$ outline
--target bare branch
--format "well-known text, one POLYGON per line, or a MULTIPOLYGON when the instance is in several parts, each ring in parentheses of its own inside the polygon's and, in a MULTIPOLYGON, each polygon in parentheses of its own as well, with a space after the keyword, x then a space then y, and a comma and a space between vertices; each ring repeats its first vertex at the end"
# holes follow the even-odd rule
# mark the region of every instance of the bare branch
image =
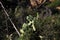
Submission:
POLYGON ((20 34, 18 30, 14 24, 9 16, 2 3, 0 1, 1 6, 3 9, 3 10, 10 21, 16 31, 19 36, 20 36, 20 34))

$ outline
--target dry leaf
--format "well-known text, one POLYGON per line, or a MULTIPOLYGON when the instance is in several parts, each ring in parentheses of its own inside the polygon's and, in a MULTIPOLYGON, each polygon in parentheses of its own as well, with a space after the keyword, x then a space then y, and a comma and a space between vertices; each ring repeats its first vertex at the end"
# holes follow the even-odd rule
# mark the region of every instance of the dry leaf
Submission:
POLYGON ((30 2, 33 7, 36 6, 37 6, 36 0, 30 0, 30 2))
POLYGON ((36 0, 38 4, 41 4, 43 0, 36 0))
POLYGON ((40 5, 44 3, 45 2, 47 1, 45 0, 30 0, 30 4, 34 7, 38 5, 39 4, 40 5))
POLYGON ((50 2, 54 2, 56 0, 49 0, 50 2))
POLYGON ((59 10, 60 10, 60 6, 59 6, 57 7, 55 8, 59 10))

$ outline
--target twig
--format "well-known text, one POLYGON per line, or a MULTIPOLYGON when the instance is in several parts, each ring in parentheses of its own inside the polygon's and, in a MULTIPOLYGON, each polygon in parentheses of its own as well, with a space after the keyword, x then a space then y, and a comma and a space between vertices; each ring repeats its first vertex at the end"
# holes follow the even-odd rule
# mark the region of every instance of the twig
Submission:
POLYGON ((9 16, 2 3, 0 1, 1 6, 3 9, 3 10, 10 21, 16 31, 19 36, 20 36, 20 34, 16 27, 9 16))

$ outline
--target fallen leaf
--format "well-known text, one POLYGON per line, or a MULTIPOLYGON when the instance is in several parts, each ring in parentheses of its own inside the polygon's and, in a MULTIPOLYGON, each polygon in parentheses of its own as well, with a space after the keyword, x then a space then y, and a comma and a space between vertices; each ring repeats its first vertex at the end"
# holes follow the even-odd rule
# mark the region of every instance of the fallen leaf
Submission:
POLYGON ((59 6, 57 7, 55 8, 59 10, 60 10, 60 6, 59 6))
POLYGON ((34 7, 37 6, 36 0, 30 0, 30 4, 34 7))
POLYGON ((49 0, 50 2, 54 2, 56 0, 49 0))
POLYGON ((44 3, 45 2, 47 1, 45 0, 30 0, 30 4, 34 7, 39 5, 38 4, 40 5, 44 3))
POLYGON ((43 0, 36 0, 38 4, 41 4, 43 0))

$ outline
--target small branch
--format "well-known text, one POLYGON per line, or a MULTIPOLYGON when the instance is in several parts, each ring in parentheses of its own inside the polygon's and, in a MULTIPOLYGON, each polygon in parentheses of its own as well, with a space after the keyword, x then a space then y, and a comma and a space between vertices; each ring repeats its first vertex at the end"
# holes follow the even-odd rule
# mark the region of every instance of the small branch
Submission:
POLYGON ((3 9, 3 10, 10 21, 16 31, 19 36, 20 36, 20 34, 16 27, 9 16, 2 3, 0 1, 1 6, 3 9))

